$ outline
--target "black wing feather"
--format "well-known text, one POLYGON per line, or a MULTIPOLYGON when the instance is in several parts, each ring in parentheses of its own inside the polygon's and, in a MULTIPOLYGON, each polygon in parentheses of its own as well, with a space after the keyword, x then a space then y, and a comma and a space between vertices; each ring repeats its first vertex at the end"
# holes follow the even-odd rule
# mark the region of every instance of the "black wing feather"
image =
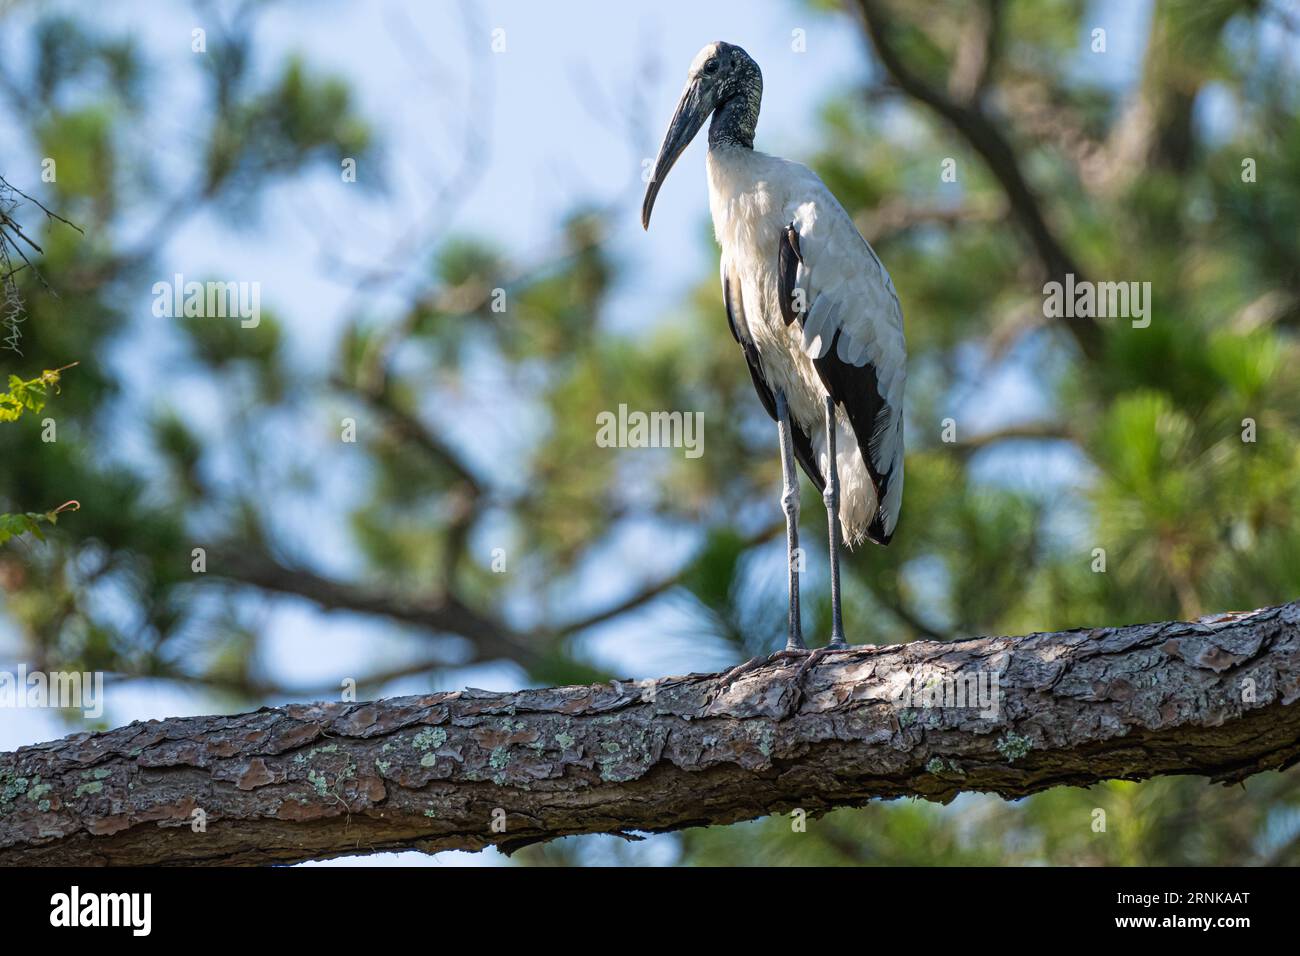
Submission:
MULTIPOLYGON (((741 346, 755 389, 766 411, 773 420, 777 419, 775 394, 765 379, 758 350, 748 332, 747 324, 737 321, 737 310, 743 311, 743 306, 733 298, 730 275, 724 272, 723 279, 724 302, 732 335, 741 346)), ((817 464, 810 437, 791 416, 791 430, 794 456, 805 473, 813 483, 819 492, 825 489, 825 481, 817 464)))
MULTIPOLYGON (((843 405, 858 443, 860 454, 876 490, 878 503, 884 503, 892 477, 892 462, 889 471, 882 472, 875 463, 882 460, 880 445, 889 431, 892 411, 879 391, 877 369, 869 362, 858 367, 842 361, 837 354, 841 331, 837 330, 825 354, 813 362, 820 378, 834 402, 843 405)), ((802 328, 811 309, 811 302, 795 302, 799 267, 803 262, 798 231, 792 222, 782 232, 778 249, 778 298, 782 314, 787 326, 797 318, 802 328)), ((868 538, 879 544, 888 544, 892 534, 885 533, 883 511, 879 506, 867 530, 868 538)))
MULTIPOLYGON (((802 260, 797 231, 790 225, 783 230, 779 246, 778 263, 778 298, 784 321, 787 326, 802 316, 794 300, 798 267, 802 260)), ((807 303, 803 303, 806 309, 807 303)))
MULTIPOLYGON (((876 489, 878 502, 884 502, 889 486, 893 470, 881 473, 874 463, 879 458, 880 444, 890 425, 891 409, 880 394, 875 366, 869 362, 861 366, 850 365, 838 357, 839 333, 837 329, 825 356, 812 360, 820 378, 834 401, 844 406, 860 450, 866 450, 862 457, 876 489)), ((871 540, 882 545, 888 544, 893 534, 886 534, 879 507, 866 533, 871 540)))

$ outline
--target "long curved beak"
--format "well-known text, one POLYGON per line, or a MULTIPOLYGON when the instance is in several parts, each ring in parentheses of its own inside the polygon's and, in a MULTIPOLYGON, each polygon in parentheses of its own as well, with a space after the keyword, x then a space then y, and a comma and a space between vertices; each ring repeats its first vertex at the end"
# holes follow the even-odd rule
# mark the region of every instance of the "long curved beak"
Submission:
POLYGON ((651 213, 661 185, 678 158, 692 140, 712 111, 712 107, 701 94, 699 84, 692 79, 686 86, 679 101, 662 143, 643 201, 641 219, 643 228, 648 230, 651 213))

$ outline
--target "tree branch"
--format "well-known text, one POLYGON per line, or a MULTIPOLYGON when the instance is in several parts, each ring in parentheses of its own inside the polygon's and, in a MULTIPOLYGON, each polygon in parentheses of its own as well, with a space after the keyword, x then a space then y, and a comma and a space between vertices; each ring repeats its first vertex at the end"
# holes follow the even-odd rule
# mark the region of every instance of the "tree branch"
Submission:
POLYGON ((237 584, 247 585, 268 592, 302 597, 327 610, 344 610, 385 617, 434 631, 462 636, 475 644, 476 660, 505 659, 515 661, 527 669, 535 667, 544 659, 547 647, 515 633, 503 623, 485 616, 467 605, 454 595, 417 598, 324 577, 306 568, 285 565, 271 555, 253 546, 240 551, 213 551, 211 574, 237 584))
POLYGON ((978 452, 1002 442, 1018 440, 1046 440, 1078 442, 1078 438, 1067 425, 1051 421, 1028 421, 984 432, 952 444, 952 451, 964 458, 969 458, 978 452))
POLYGON ((959 641, 861 647, 819 659, 798 691, 795 661, 777 661, 726 684, 717 674, 505 693, 472 690, 367 703, 297 705, 245 714, 139 722, 101 734, 84 733, 0 755, 0 864, 238 864, 283 863, 386 850, 504 849, 578 833, 670 830, 731 822, 802 808, 810 814, 902 795, 946 802, 962 791, 985 791, 1013 798, 1057 786, 1192 773, 1228 783, 1297 762, 1300 752, 1300 601, 1272 609, 1180 622, 959 641), (979 709, 899 700, 899 692, 982 674, 987 689, 979 709), (199 810, 207 827, 194 832, 199 810))
MULTIPOLYGON (((1048 280, 1063 281, 1066 274, 1073 274, 1077 280, 1086 278, 1073 257, 1048 224, 1039 198, 1026 180, 1014 149, 997 125, 980 107, 978 99, 957 100, 916 72, 905 61, 892 36, 893 27, 879 0, 856 0, 854 5, 881 64, 901 90, 948 122, 982 159, 1005 193, 1012 215, 1026 235, 1048 280)), ((1070 317, 1063 320, 1084 354, 1091 359, 1100 358, 1103 348, 1101 327, 1091 317, 1070 317)), ((997 19, 993 18, 990 29, 997 29, 997 19)))
MULTIPOLYGON (((550 628, 546 631, 558 638, 566 637, 622 616, 647 604, 682 584, 684 579, 696 566, 696 559, 688 559, 676 570, 643 587, 629 596, 606 606, 596 611, 587 613, 550 628)), ((784 528, 784 521, 772 523, 744 539, 741 548, 746 551, 774 539, 784 528)))
POLYGON ((948 79, 948 92, 955 100, 969 104, 976 102, 988 87, 999 54, 1004 8, 1003 0, 983 0, 966 11, 967 20, 959 38, 956 52, 948 79))

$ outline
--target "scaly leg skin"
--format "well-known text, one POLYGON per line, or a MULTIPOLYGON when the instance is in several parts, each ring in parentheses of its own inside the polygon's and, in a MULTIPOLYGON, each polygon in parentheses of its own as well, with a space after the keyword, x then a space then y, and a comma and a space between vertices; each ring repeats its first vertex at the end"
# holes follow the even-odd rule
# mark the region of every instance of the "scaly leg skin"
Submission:
POLYGON ((808 674, 829 653, 849 648, 843 629, 840 590, 839 556, 841 537, 839 517, 840 491, 836 454, 835 400, 827 395, 825 399, 825 421, 827 433, 828 466, 823 498, 828 513, 830 576, 832 611, 832 633, 828 646, 809 653, 803 640, 800 628, 798 574, 796 551, 798 544, 798 493, 793 461, 788 403, 783 393, 778 391, 776 397, 784 482, 782 504, 787 520, 790 604, 789 639, 786 649, 766 658, 755 658, 729 671, 722 679, 723 690, 744 674, 780 660, 804 657, 792 678, 793 690, 784 716, 796 713, 803 696, 804 683, 808 674))
MULTIPOLYGON (((789 604, 788 637, 786 648, 766 657, 756 657, 730 670, 723 676, 720 687, 724 691, 741 676, 772 663, 810 654, 801 633, 798 560, 798 532, 799 494, 793 454, 792 431, 788 403, 783 390, 777 389, 775 398, 783 478, 781 503, 786 519, 789 604)), ((800 678, 806 671, 802 666, 799 672, 800 678)))
POLYGON ((842 624, 839 555, 841 539, 841 530, 839 518, 840 491, 836 455, 836 427, 834 399, 828 395, 825 399, 825 412, 829 466, 823 498, 828 514, 829 536, 830 584, 832 607, 832 630, 829 646, 833 651, 848 647, 842 624))
POLYGON ((778 389, 775 395, 783 478, 782 507, 786 518, 787 534, 789 611, 787 651, 807 650, 801 633, 798 556, 798 532, 799 496, 797 476, 793 455, 792 431, 788 403, 783 391, 778 389))

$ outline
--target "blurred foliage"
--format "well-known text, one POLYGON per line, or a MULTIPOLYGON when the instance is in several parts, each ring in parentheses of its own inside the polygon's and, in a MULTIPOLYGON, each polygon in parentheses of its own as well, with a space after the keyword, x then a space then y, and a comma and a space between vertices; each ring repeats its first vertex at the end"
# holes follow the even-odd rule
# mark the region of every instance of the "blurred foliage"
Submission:
MULTIPOLYGON (((29 663, 202 686, 230 709, 316 691, 278 686, 259 660, 267 601, 349 610, 383 621, 413 650, 361 682, 373 694, 415 675, 446 687, 460 665, 512 659, 522 682, 591 681, 603 672, 584 641, 593 621, 626 620, 657 601, 678 611, 679 630, 645 623, 645 635, 712 666, 777 646, 783 625, 775 438, 722 316, 713 246, 698 246, 700 286, 648 329, 618 330, 609 305, 624 270, 609 243, 608 209, 576 208, 538 261, 478 237, 430 233, 397 283, 371 275, 326 370, 298 361, 292 324, 267 313, 255 329, 224 320, 150 318, 145 291, 166 274, 159 254, 179 226, 204 210, 247 230, 267 189, 386 152, 342 81, 318 74, 305 56, 257 70, 251 25, 216 38, 192 71, 204 94, 200 128, 168 157, 189 167, 174 195, 143 121, 176 84, 133 43, 78 21, 37 19, 19 30, 23 57, 0 65, 0 89, 26 151, 3 153, 6 177, 25 188, 40 176, 15 155, 53 157, 60 172, 43 199, 86 229, 84 238, 41 220, 39 271, 15 274, 26 310, 21 356, 0 350, 0 374, 81 363, 55 408, 60 440, 48 444, 29 415, 0 429, 0 512, 77 498, 83 507, 35 546, 0 549, 4 612, 29 663), (708 453, 599 449, 594 443, 596 415, 619 406, 703 412, 708 453), (632 597, 605 607, 583 594, 595 571, 617 575, 632 597), (168 364, 141 369, 134 346, 165 341, 168 364), (666 580, 649 574, 685 542, 689 552, 666 580), (207 548, 208 575, 190 570, 196 545, 207 548), (339 421, 355 423, 356 442, 339 443, 339 421)), ((1288 26, 1259 2, 1163 3, 1152 13, 1142 66, 1131 82, 1088 68, 1089 4, 1019 0, 1002 4, 1001 41, 979 103, 1010 143, 1058 239, 1094 280, 1151 282, 1151 324, 1105 321, 1103 355, 1089 360, 1043 311, 1043 278, 996 178, 956 130, 887 84, 845 89, 820 109, 820 141, 805 153, 888 263, 905 310, 909 350, 907 494, 895 543, 850 555, 843 585, 851 641, 876 643, 1171 619, 1276 603, 1300 596, 1300 382, 1295 375, 1300 298, 1300 106, 1288 26), (957 159, 957 183, 937 177, 944 158, 957 159), (957 442, 943 441, 943 420, 955 421, 957 442)), ((1014 803, 968 794, 947 808, 902 801, 836 812, 796 832, 785 817, 626 844, 608 837, 524 849, 525 862, 880 863, 1232 864, 1300 861, 1300 811, 1294 770, 1225 790, 1192 778, 1065 788, 1014 803)), ((901 56, 940 90, 977 3, 888 3, 901 56)), ((815 635, 830 629, 823 558, 810 547, 804 624, 815 635)), ((809 488, 803 511, 806 541, 823 539, 821 501, 809 488)), ((811 11, 857 26, 835 3, 819 0, 811 11)))

